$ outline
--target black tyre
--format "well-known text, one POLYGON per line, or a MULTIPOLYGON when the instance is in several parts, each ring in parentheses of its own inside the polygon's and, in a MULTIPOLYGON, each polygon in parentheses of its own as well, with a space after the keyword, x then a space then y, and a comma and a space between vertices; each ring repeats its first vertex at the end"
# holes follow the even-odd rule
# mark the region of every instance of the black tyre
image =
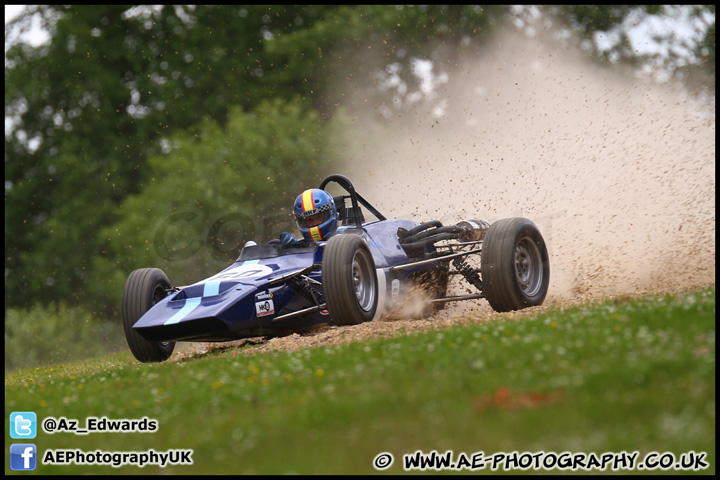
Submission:
POLYGON ((483 244, 481 256, 481 273, 483 285, 483 293, 493 309, 499 312, 518 310, 542 304, 548 291, 550 272, 547 248, 540 232, 533 222, 523 218, 507 218, 493 223, 487 232, 483 244))
POLYGON ((359 236, 351 234, 342 234, 330 238, 325 248, 322 263, 322 279, 324 295, 331 318, 336 325, 354 325, 369 321, 374 318, 378 305, 378 284, 373 257, 364 240, 359 236))
POLYGON ((123 293, 122 312, 123 326, 127 342, 135 358, 141 362, 161 362, 170 357, 176 342, 152 342, 145 339, 132 328, 140 317, 159 301, 167 295, 167 291, 171 286, 170 281, 162 270, 155 268, 144 268, 132 271, 126 282, 123 293))

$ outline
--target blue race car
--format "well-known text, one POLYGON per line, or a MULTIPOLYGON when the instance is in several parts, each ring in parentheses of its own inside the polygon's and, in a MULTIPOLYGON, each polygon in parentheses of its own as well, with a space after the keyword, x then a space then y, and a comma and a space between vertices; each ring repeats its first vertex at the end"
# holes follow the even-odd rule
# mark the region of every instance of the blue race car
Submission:
MULTIPOLYGON (((335 222, 333 233, 327 238, 308 222, 303 232, 308 234, 303 241, 288 243, 246 244, 235 263, 215 275, 188 286, 173 287, 164 272, 156 267, 134 270, 127 279, 123 293, 122 314, 125 335, 131 351, 140 362, 160 362, 170 357, 176 341, 220 342, 252 337, 283 335, 322 324, 353 325, 374 320, 397 307, 408 292, 418 289, 424 291, 425 313, 430 313, 448 302, 485 298, 496 312, 512 311, 542 304, 546 296, 549 283, 549 262, 547 249, 541 233, 531 221, 523 218, 502 219, 491 224, 474 219, 446 227, 439 221, 419 223, 412 220, 387 219, 357 192, 349 179, 341 175, 330 175, 319 185, 320 194, 328 195, 324 189, 331 182, 338 184, 347 194, 329 198, 335 222), (462 276, 477 293, 455 296, 446 296, 450 275, 462 276), (479 258, 480 266, 476 269, 465 261, 471 256, 479 258), (378 220, 366 223, 361 206, 378 220)), ((296 211, 323 212, 323 208, 314 208, 308 191, 297 200, 296 211)), ((300 226, 302 214, 295 214, 300 226)))

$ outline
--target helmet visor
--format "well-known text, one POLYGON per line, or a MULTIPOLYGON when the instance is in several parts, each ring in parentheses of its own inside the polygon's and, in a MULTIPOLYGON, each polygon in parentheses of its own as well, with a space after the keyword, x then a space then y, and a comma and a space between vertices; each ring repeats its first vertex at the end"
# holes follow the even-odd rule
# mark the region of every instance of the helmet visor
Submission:
POLYGON ((300 227, 305 229, 316 226, 320 225, 326 221, 330 218, 331 214, 330 210, 325 210, 306 216, 297 218, 297 222, 300 227))

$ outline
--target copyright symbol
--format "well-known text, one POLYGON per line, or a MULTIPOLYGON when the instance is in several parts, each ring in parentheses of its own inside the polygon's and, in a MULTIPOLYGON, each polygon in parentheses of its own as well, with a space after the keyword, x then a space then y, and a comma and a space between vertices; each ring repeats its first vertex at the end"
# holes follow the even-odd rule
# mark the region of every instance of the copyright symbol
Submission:
POLYGON ((53 418, 46 418, 43 423, 43 429, 48 433, 53 433, 56 427, 56 420, 53 418))
POLYGON ((381 453, 376 456, 373 461, 373 465, 375 469, 380 470, 384 470, 388 468, 392 465, 394 458, 390 453, 384 452, 386 453, 381 453))

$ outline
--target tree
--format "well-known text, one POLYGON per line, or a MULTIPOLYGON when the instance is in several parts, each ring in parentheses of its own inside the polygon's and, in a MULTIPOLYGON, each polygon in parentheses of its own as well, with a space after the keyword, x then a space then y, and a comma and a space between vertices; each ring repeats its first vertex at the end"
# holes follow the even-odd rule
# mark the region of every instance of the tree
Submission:
POLYGON ((118 219, 118 207, 126 196, 138 192, 146 180, 146 158, 163 153, 164 140, 177 130, 190 129, 207 116, 221 123, 226 122, 232 104, 248 109, 279 93, 259 85, 258 65, 266 64, 263 51, 265 19, 286 15, 285 29, 298 12, 278 7, 270 16, 268 7, 200 6, 193 10, 189 7, 130 8, 122 6, 47 6, 29 11, 41 15, 53 39, 50 44, 35 48, 19 43, 6 52, 6 116, 12 123, 6 135, 5 165, 6 169, 6 305, 27 305, 36 299, 84 301, 77 286, 92 280, 90 270, 94 257, 103 251, 97 232, 118 219))
MULTIPOLYGON (((125 213, 139 193, 154 195, 153 183, 161 163, 184 163, 174 150, 190 148, 179 138, 223 137, 242 114, 271 116, 267 105, 298 108, 310 116, 318 115, 317 141, 327 141, 328 135, 320 132, 347 106, 357 101, 402 106, 423 96, 414 67, 419 61, 432 61, 436 72, 449 72, 460 59, 480 51, 498 26, 541 18, 559 19, 601 62, 628 62, 666 68, 682 79, 702 73, 714 81, 714 6, 570 6, 526 7, 455 5, 405 6, 373 5, 259 5, 137 6, 95 5, 69 6, 34 6, 6 28, 6 44, 9 30, 26 28, 34 16, 50 34, 50 43, 36 47, 22 43, 6 46, 5 91, 5 191, 6 307, 61 300, 82 304, 113 293, 96 279, 128 266, 107 228, 134 227, 125 213), (634 21, 684 14, 701 34, 686 46, 693 54, 664 57, 638 57, 629 45, 629 32, 634 21), (620 39, 608 49, 596 42, 598 34, 620 39)), ((177 191, 191 190, 197 178, 180 176, 170 179, 177 191)), ((274 184, 278 191, 292 191, 294 177, 277 177, 274 184)), ((205 156, 223 158, 224 153, 206 149, 205 156)), ((292 157, 281 157, 292 171, 296 166, 292 157)), ((293 139, 275 131, 279 144, 293 139)), ((273 205, 255 205, 257 214, 273 205)))
POLYGON ((321 121, 318 112, 307 110, 298 99, 288 102, 275 99, 261 104, 248 113, 237 107, 232 108, 224 127, 207 117, 194 129, 195 133, 178 132, 171 137, 172 151, 167 155, 157 155, 147 159, 148 181, 140 192, 126 197, 119 208, 120 220, 98 232, 103 245, 103 255, 95 257, 94 270, 98 277, 87 283, 85 290, 94 292, 93 297, 103 301, 110 311, 116 311, 125 279, 132 269, 150 266, 161 267, 176 284, 189 284, 227 267, 235 260, 244 243, 249 240, 263 242, 277 237, 280 232, 296 230, 291 213, 293 202, 299 193, 318 184, 331 164, 338 161, 344 148, 344 117, 338 116, 330 122, 321 121))
POLYGON ((677 80, 690 83, 702 82, 710 90, 714 91, 715 63, 715 5, 692 6, 688 5, 665 6, 661 5, 567 5, 562 7, 548 7, 547 12, 560 18, 562 22, 577 33, 577 38, 584 47, 605 62, 631 65, 660 80, 677 80), (636 32, 644 32, 641 42, 633 41, 636 32))
POLYGON ((6 305, 28 305, 37 300, 88 301, 86 292, 77 287, 95 282, 94 258, 107 252, 98 232, 119 220, 124 199, 141 191, 150 179, 146 159, 170 154, 173 133, 198 134, 197 126, 206 118, 224 127, 235 105, 248 112, 267 99, 278 98, 288 101, 298 96, 307 108, 317 109, 325 120, 335 116, 344 93, 333 90, 336 80, 367 75, 369 70, 351 53, 369 48, 379 53, 377 66, 406 54, 429 55, 433 43, 458 43, 463 35, 480 36, 492 19, 482 7, 301 6, 141 6, 77 6, 40 6, 31 9, 13 25, 27 25, 31 16, 38 15, 52 40, 37 48, 21 43, 7 49, 5 74, 6 114, 6 183, 6 305))

